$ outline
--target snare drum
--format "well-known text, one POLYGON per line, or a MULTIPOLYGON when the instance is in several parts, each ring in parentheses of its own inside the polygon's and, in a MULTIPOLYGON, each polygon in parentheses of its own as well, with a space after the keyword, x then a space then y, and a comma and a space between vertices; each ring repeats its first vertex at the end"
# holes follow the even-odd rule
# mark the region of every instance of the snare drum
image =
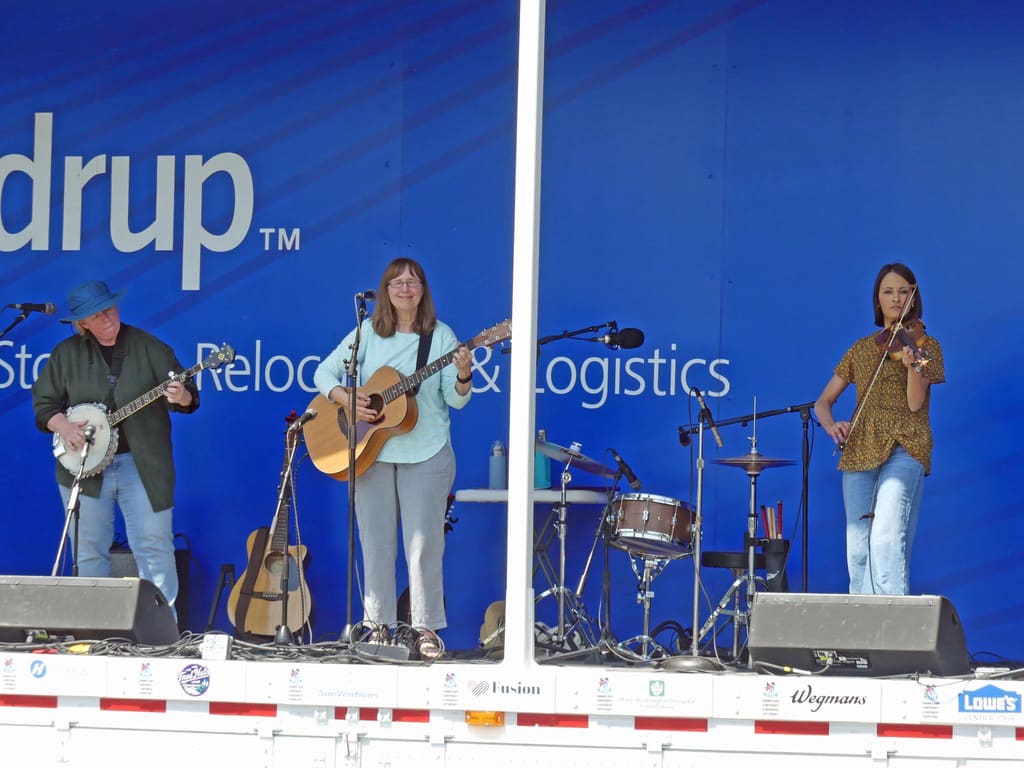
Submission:
POLYGON ((688 505, 675 499, 649 494, 621 494, 613 500, 614 533, 610 541, 612 545, 636 555, 662 559, 678 558, 689 554, 694 512, 688 505))

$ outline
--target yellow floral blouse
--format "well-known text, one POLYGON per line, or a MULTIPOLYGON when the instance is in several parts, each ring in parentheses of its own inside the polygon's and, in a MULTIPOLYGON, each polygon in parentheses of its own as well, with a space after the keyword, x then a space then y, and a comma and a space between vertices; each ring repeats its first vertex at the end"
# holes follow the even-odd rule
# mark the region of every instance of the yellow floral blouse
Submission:
MULTIPOLYGON (((931 387, 927 391, 923 406, 916 412, 911 411, 907 402, 907 379, 909 372, 902 362, 887 356, 861 414, 845 445, 839 465, 841 471, 864 471, 880 466, 898 444, 923 465, 926 475, 930 473, 933 442, 929 419, 931 387)), ((855 341, 833 371, 842 379, 855 385, 858 406, 866 391, 883 352, 874 341, 876 333, 855 341)), ((921 372, 934 384, 945 382, 944 365, 941 344, 930 335, 925 338, 923 350, 930 360, 921 372)))

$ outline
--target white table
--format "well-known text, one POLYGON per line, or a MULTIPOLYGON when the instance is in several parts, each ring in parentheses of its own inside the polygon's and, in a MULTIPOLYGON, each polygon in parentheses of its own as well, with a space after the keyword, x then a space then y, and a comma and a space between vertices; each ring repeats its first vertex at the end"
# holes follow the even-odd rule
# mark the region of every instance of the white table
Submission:
MULTIPOLYGON (((455 494, 455 501, 486 503, 507 503, 508 497, 508 489, 497 489, 482 488, 457 490, 455 494)), ((597 505, 602 506, 609 500, 606 492, 589 489, 570 489, 566 490, 566 503, 597 505)), ((559 487, 549 489, 537 489, 533 491, 535 503, 556 503, 561 501, 561 491, 559 487)))

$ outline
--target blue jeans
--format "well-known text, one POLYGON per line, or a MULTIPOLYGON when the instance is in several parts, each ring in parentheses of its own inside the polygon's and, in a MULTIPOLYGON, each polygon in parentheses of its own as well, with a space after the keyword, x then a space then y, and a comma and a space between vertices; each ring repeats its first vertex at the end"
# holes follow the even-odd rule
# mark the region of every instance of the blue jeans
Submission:
POLYGON ((847 525, 847 556, 851 594, 875 594, 904 595, 909 593, 909 563, 922 500, 924 467, 898 444, 886 461, 877 468, 866 471, 843 473, 843 493, 847 525))
MULTIPOLYGON (((161 591, 173 609, 178 590, 172 523, 173 507, 154 512, 130 453, 117 454, 103 472, 103 479, 99 497, 79 495, 78 574, 85 577, 109 577, 111 571, 109 550, 113 542, 115 503, 124 518, 128 542, 137 563, 140 578, 150 581, 161 591)), ((66 509, 71 490, 61 485, 59 489, 66 509)), ((73 521, 69 532, 74 553, 75 530, 73 521)))
POLYGON ((443 586, 444 523, 447 498, 455 478, 455 458, 449 443, 436 454, 423 462, 398 464, 377 461, 355 481, 356 509, 365 580, 363 601, 365 619, 377 624, 395 624, 397 616, 396 573, 398 527, 400 522, 409 579, 411 622, 414 627, 438 630, 447 627, 443 586))

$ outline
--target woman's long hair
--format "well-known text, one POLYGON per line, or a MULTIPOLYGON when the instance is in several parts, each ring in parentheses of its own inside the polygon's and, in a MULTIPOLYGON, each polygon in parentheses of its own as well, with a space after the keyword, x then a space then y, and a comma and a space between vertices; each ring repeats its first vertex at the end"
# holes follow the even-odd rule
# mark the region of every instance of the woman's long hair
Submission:
POLYGON ((384 270, 377 293, 377 299, 372 317, 372 326, 378 335, 385 338, 393 336, 397 329, 397 313, 391 301, 389 285, 390 281, 400 276, 406 269, 422 283, 421 296, 412 330, 420 334, 433 331, 437 323, 436 311, 425 272, 419 263, 409 258, 401 257, 393 260, 384 270))

